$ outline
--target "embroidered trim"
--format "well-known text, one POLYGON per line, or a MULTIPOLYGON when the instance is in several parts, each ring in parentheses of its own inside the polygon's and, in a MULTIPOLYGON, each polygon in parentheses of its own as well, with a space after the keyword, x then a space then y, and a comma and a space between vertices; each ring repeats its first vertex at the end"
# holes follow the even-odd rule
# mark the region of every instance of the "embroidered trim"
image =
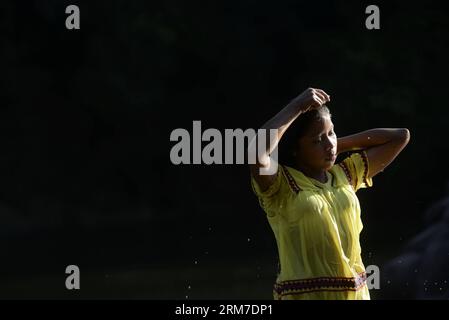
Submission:
POLYGON ((363 272, 354 277, 325 277, 305 279, 295 280, 289 280, 275 283, 274 285, 273 292, 276 299, 281 300, 284 295, 301 294, 322 291, 357 291, 366 285, 367 274, 363 272))
POLYGON ((364 165, 364 169, 363 180, 367 186, 368 184, 367 180, 368 172, 368 159, 365 149, 358 153, 360 154, 364 165))
POLYGON ((352 179, 348 168, 346 164, 347 163, 342 162, 341 161, 338 165, 342 168, 345 174, 350 185, 354 187, 353 182, 352 184, 352 179))
POLYGON ((288 182, 293 192, 297 194, 301 190, 294 179, 289 172, 283 165, 282 167, 284 175, 288 182))

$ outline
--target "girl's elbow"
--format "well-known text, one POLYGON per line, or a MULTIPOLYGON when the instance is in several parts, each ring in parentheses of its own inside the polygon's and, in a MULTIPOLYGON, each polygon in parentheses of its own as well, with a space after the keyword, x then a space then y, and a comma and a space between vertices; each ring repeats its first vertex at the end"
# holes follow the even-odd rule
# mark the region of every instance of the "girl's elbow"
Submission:
POLYGON ((406 145, 410 140, 410 133, 409 129, 405 128, 399 128, 398 131, 398 139, 405 143, 406 145))

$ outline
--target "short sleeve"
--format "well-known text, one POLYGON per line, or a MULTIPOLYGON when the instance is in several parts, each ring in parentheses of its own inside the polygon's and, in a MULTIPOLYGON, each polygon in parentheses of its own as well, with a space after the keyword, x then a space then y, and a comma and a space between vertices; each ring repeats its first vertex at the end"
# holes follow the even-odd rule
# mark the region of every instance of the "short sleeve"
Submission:
POLYGON ((279 165, 274 182, 270 186, 267 190, 261 192, 261 189, 257 182, 251 174, 251 183, 253 191, 258 198, 260 205, 265 212, 268 216, 272 217, 276 216, 279 212, 281 207, 282 196, 284 192, 285 188, 284 184, 286 183, 284 175, 282 172, 283 167, 279 165))
POLYGON ((372 178, 368 178, 369 167, 369 163, 367 155, 365 149, 354 153, 349 156, 343 160, 340 164, 344 171, 349 182, 353 187, 355 191, 359 190, 361 188, 368 188, 373 185, 372 178))

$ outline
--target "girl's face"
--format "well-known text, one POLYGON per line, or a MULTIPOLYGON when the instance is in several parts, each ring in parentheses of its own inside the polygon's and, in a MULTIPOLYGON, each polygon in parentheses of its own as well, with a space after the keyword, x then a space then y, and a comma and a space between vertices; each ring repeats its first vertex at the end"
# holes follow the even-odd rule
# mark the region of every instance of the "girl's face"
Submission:
POLYGON ((334 126, 329 116, 323 116, 318 120, 313 122, 305 136, 304 136, 298 141, 299 145, 298 161, 303 165, 314 170, 327 170, 331 168, 336 160, 337 144, 337 137, 334 131, 334 126))

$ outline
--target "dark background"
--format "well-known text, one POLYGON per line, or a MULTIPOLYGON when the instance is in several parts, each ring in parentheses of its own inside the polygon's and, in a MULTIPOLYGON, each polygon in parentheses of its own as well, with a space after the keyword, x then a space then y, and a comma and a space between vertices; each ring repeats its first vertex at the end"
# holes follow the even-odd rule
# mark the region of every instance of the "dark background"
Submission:
MULTIPOLYGON (((359 192, 364 225, 361 237, 364 263, 381 266, 400 254, 406 243, 426 227, 425 213, 432 203, 445 196, 449 176, 446 167, 448 100, 447 90, 448 20, 442 2, 430 1, 416 5, 403 1, 378 2, 382 29, 370 31, 365 28, 365 7, 371 3, 363 1, 177 1, 1 1, 0 6, 0 86, 0 253, 0 298, 148 298, 153 299, 228 298, 271 299, 278 255, 273 234, 250 186, 248 168, 243 165, 173 165, 170 161, 170 132, 179 127, 192 132, 192 120, 200 120, 205 128, 257 128, 282 108, 290 100, 309 86, 322 88, 332 96, 330 107, 339 137, 375 127, 407 127, 411 133, 411 143, 385 171, 374 178, 374 187, 359 192), (77 264, 81 271, 81 291, 65 290, 65 266, 77 264), (65 29, 65 7, 71 3, 81 7, 81 30, 65 29)), ((398 284, 394 290, 387 285, 371 292, 373 298, 414 298, 409 289, 398 284)))

